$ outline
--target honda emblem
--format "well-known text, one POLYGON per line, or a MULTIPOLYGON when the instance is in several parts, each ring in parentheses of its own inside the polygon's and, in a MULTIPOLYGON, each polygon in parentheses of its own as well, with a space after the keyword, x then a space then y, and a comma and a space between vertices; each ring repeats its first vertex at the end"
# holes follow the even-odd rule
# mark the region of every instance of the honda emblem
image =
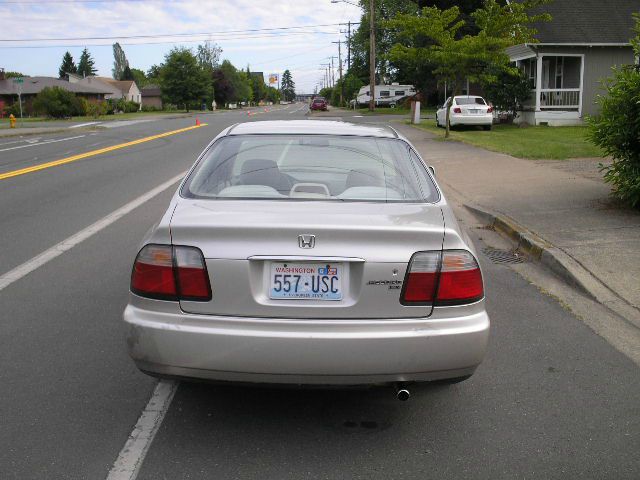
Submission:
POLYGON ((315 247, 315 235, 307 234, 300 234, 302 235, 298 235, 298 243, 300 248, 306 249, 310 249, 315 247))

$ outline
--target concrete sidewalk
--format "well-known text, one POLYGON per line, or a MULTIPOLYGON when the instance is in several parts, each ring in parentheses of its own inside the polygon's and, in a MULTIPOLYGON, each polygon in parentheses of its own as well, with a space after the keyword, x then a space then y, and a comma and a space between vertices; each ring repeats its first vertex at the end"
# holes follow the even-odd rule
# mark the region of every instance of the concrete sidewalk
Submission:
POLYGON ((598 159, 555 161, 536 161, 519 159, 457 142, 436 140, 431 133, 406 125, 394 124, 419 150, 424 159, 435 167, 438 180, 448 197, 455 197, 464 204, 485 213, 486 217, 496 219, 522 237, 533 239, 533 243, 541 248, 540 256, 546 258, 550 266, 557 266, 556 271, 572 279, 578 286, 640 328, 640 212, 614 205, 609 197, 609 188, 603 181, 597 167, 598 159))

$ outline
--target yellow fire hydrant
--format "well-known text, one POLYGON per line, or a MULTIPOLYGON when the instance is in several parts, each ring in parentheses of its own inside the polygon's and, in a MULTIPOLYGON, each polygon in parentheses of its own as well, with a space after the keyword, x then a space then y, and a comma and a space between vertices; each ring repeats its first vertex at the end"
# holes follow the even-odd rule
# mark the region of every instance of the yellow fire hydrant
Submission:
POLYGON ((15 128, 16 123, 16 119, 14 115, 12 114, 10 114, 9 118, 10 124, 10 128, 15 128))

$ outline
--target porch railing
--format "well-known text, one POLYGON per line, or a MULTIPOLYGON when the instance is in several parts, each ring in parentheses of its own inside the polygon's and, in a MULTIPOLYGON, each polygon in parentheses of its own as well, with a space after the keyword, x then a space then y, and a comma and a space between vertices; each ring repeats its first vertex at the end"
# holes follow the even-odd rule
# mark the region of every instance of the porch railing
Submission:
POLYGON ((581 105, 581 93, 579 88, 577 89, 540 89, 540 95, 539 104, 541 108, 554 109, 579 109, 581 105))

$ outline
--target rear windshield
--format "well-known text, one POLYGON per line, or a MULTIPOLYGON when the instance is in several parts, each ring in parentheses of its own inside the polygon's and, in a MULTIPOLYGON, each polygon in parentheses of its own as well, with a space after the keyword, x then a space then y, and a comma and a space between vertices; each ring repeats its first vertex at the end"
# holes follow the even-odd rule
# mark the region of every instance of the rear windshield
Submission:
POLYGON ((297 200, 395 202, 433 202, 439 199, 437 190, 425 167, 401 140, 350 136, 304 135, 239 135, 224 137, 218 140, 189 176, 181 191, 183 197, 207 199, 263 199, 289 201, 297 200))
POLYGON ((486 105, 486 104, 483 98, 479 97, 456 97, 456 104, 459 105, 474 105, 472 104, 486 105))

